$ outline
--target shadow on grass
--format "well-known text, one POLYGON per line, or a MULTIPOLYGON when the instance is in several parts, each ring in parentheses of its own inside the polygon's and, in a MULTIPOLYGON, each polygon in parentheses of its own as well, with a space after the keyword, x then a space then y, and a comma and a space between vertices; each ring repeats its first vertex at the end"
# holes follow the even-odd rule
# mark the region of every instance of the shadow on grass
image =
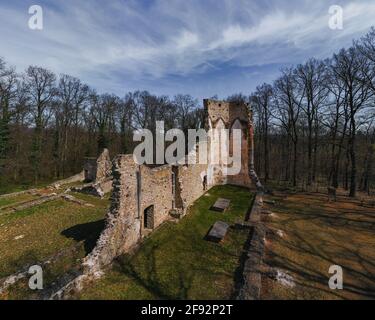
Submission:
MULTIPOLYGON (((119 258, 116 261, 117 266, 122 273, 128 276, 140 286, 148 290, 151 294, 159 299, 171 300, 172 299, 186 299, 186 296, 182 295, 174 296, 168 293, 167 290, 163 290, 161 281, 159 280, 157 275, 156 268, 155 250, 157 246, 153 246, 148 248, 146 256, 147 256, 147 263, 143 264, 146 268, 146 276, 142 276, 141 272, 137 270, 135 265, 131 262, 131 257, 126 255, 119 258)), ((183 289, 186 287, 183 282, 181 288, 182 293, 187 290, 183 289)))
MULTIPOLYGON (((166 265, 160 266, 160 258, 157 253, 160 244, 155 244, 142 247, 142 260, 134 259, 134 256, 124 255, 120 257, 116 260, 115 268, 122 274, 128 277, 140 287, 148 291, 153 296, 158 299, 169 300, 184 300, 191 299, 193 291, 197 290, 196 285, 196 276, 203 274, 221 276, 230 276, 226 272, 215 270, 208 266, 200 265, 192 265, 191 261, 176 260, 169 266, 174 270, 170 274, 171 278, 168 280, 165 274, 166 265), (187 262, 190 266, 188 269, 186 266, 187 262)), ((217 245, 216 249, 221 248, 220 252, 216 252, 224 259, 231 254, 217 245)), ((202 282, 201 290, 205 290, 206 283, 202 282)), ((192 247, 186 249, 193 252, 197 250, 192 247)), ((243 267, 239 267, 240 273, 243 267)), ((240 278, 240 275, 235 278, 240 278)), ((203 240, 200 236, 201 241, 203 240)))
POLYGON ((35 264, 40 263, 40 257, 37 252, 34 251, 36 250, 28 250, 14 260, 12 260, 7 263, 6 272, 4 269, 3 273, 0 268, 0 278, 8 276, 13 273, 18 272, 22 272, 28 269, 29 267, 30 266, 35 264))
POLYGON ((304 287, 318 290, 343 299, 348 298, 346 292, 365 298, 375 299, 375 264, 368 250, 366 254, 360 251, 366 250, 366 246, 371 244, 371 234, 374 229, 375 215, 355 208, 349 211, 344 208, 337 207, 337 211, 328 211, 320 205, 308 206, 304 203, 294 206, 292 215, 287 203, 281 202, 277 211, 288 216, 284 219, 271 224, 279 224, 287 234, 287 238, 267 238, 272 241, 276 241, 280 247, 276 251, 271 247, 268 251, 267 265, 285 270, 295 275, 295 281, 302 292, 304 287), (328 285, 329 276, 328 266, 337 264, 343 266, 344 276, 344 288, 343 292, 329 290, 328 285), (352 235, 362 235, 362 239, 367 234, 369 242, 357 242, 352 235), (298 259, 290 259, 282 250, 293 252, 298 259), (309 261, 316 261, 317 265, 305 263, 304 257, 309 257, 309 261), (303 223, 308 223, 309 228, 305 228, 295 224, 296 222, 303 223), (321 271, 327 266, 327 272, 321 271))
POLYGON ((76 225, 65 230, 60 233, 68 238, 71 238, 78 242, 83 241, 84 245, 85 253, 87 254, 91 252, 95 246, 98 239, 105 225, 105 221, 106 220, 102 219, 97 221, 81 224, 76 225))
POLYGON ((249 252, 251 245, 251 241, 253 237, 254 233, 254 228, 250 226, 248 237, 245 242, 243 247, 243 251, 241 255, 239 260, 239 264, 234 274, 234 289, 231 295, 231 296, 230 300, 235 300, 239 293, 243 285, 245 280, 243 276, 245 265, 249 257, 249 252))
MULTIPOLYGON (((321 240, 319 244, 313 244, 305 239, 306 234, 302 237, 298 232, 292 233, 288 232, 291 237, 297 239, 297 241, 279 240, 281 245, 301 254, 307 254, 321 261, 326 261, 328 265, 336 265, 338 262, 343 268, 345 276, 355 279, 355 282, 351 281, 344 281, 344 289, 349 292, 369 298, 375 298, 375 286, 374 263, 367 258, 360 254, 359 250, 355 250, 343 245, 333 242, 321 240), (335 246, 337 253, 334 258, 329 249, 335 246), (350 261, 350 264, 346 263, 344 264, 340 261, 350 261), (366 272, 360 271, 362 267, 366 272)), ((328 287, 328 278, 329 280, 328 269, 326 274, 320 272, 313 266, 308 266, 303 263, 298 263, 276 253, 271 251, 270 256, 273 262, 273 267, 278 267, 296 274, 299 279, 303 279, 314 283, 318 283, 323 287, 328 287)), ((331 290, 320 289, 327 292, 343 298, 342 294, 337 294, 331 290)), ((298 284, 305 287, 310 286, 304 281, 297 281, 298 284)))

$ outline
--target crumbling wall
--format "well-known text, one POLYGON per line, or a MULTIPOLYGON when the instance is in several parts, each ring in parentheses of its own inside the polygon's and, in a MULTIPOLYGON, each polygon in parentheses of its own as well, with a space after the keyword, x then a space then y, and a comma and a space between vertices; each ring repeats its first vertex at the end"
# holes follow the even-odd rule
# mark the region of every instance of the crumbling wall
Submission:
POLYGON ((112 177, 109 177, 96 184, 102 190, 104 194, 111 192, 112 188, 112 177))
POLYGON ((93 182, 97 183, 102 181, 111 176, 112 164, 109 153, 108 149, 105 148, 99 156, 98 158, 88 157, 84 158, 84 177, 86 182, 93 182))
POLYGON ((235 175, 229 175, 227 178, 227 183, 229 184, 241 186, 250 187, 251 185, 251 180, 248 173, 249 171, 249 154, 248 133, 247 124, 244 120, 239 120, 239 118, 236 118, 231 127, 232 132, 231 133, 230 155, 233 156, 233 140, 235 139, 232 135, 234 129, 238 129, 242 131, 241 144, 241 169, 239 174, 235 175))
POLYGON ((171 218, 169 213, 173 207, 174 200, 179 197, 182 202, 175 202, 176 206, 184 210, 204 193, 203 184, 203 179, 207 165, 176 166, 178 174, 176 180, 179 188, 174 194, 173 189, 173 174, 175 170, 169 165, 152 168, 144 165, 140 166, 135 163, 132 155, 120 155, 113 162, 113 188, 111 200, 111 206, 106 218, 106 226, 98 241, 94 250, 86 259, 84 263, 87 272, 94 273, 109 263, 116 257, 131 250, 142 238, 151 231, 144 228, 144 212, 147 207, 154 206, 154 228, 171 218))
POLYGON ((219 119, 222 119, 225 124, 229 124, 230 122, 230 116, 229 112, 230 108, 230 104, 229 102, 219 101, 209 99, 205 99, 204 102, 204 107, 206 111, 207 117, 206 121, 211 120, 211 122, 215 125, 219 119))
POLYGON ((151 206, 154 206, 154 228, 158 227, 162 223, 170 218, 169 213, 172 208, 173 199, 172 180, 172 168, 170 165, 160 166, 161 167, 152 168, 145 166, 140 166, 141 191, 139 195, 140 199, 140 213, 142 221, 142 230, 144 230, 144 213, 145 209, 151 206))
POLYGON ((61 186, 68 184, 85 181, 85 178, 84 171, 81 172, 75 175, 62 180, 56 181, 50 186, 56 189, 57 189, 61 186))
MULTIPOLYGON (((214 165, 210 162, 206 165, 195 164, 191 165, 165 166, 153 168, 144 165, 140 166, 135 163, 132 155, 118 155, 113 162, 112 173, 113 177, 111 206, 106 218, 106 225, 92 253, 88 255, 83 264, 84 274, 71 283, 71 287, 80 288, 83 282, 99 274, 102 267, 111 263, 114 258, 131 250, 151 230, 144 230, 144 212, 146 208, 153 206, 154 229, 168 219, 171 209, 177 209, 185 213, 188 207, 205 192, 203 182, 204 177, 207 176, 207 189, 218 184, 230 183, 250 187, 250 174, 256 173, 253 169, 253 150, 251 114, 245 104, 240 104, 208 100, 204 100, 206 119, 206 129, 218 127, 230 129, 242 129, 241 152, 242 164, 240 173, 235 176, 223 177, 223 164, 214 165)), ((95 164, 95 179, 108 175, 109 154, 105 151, 95 164)), ((217 148, 218 144, 213 144, 209 137, 208 148, 217 148)), ((88 173, 90 173, 92 163, 88 162, 88 173)), ((215 154, 220 155, 221 150, 213 150, 215 154)), ((57 296, 63 296, 64 288, 57 296)))
POLYGON ((95 181, 98 182, 102 181, 111 176, 112 163, 110 157, 108 149, 105 148, 97 159, 96 162, 96 177, 95 181))
POLYGON ((264 271, 262 267, 265 242, 266 231, 263 224, 261 222, 261 211, 263 204, 263 193, 258 192, 254 200, 249 216, 249 220, 244 224, 252 228, 252 231, 244 252, 244 261, 241 279, 236 295, 237 295, 236 300, 259 300, 261 291, 262 279, 262 274, 264 271))
POLYGON ((137 174, 139 167, 134 161, 132 155, 120 155, 115 158, 113 162, 113 188, 111 200, 111 205, 106 217, 106 226, 99 239, 96 246, 90 255, 88 255, 83 264, 85 269, 85 273, 97 273, 102 267, 111 263, 114 258, 130 250, 141 239, 141 220, 138 213, 137 194, 137 174))
POLYGON ((97 158, 87 157, 84 159, 84 181, 87 182, 93 182, 96 180, 97 162, 97 158))
POLYGON ((207 165, 201 165, 197 164, 195 165, 185 165, 177 167, 178 171, 177 179, 179 188, 178 189, 179 194, 177 194, 181 202, 176 202, 178 208, 179 204, 184 213, 186 213, 187 208, 196 200, 204 194, 205 190, 204 191, 203 181, 204 177, 207 173, 207 165))
POLYGON ((86 193, 102 197, 107 193, 111 192, 112 188, 112 162, 110 158, 108 149, 104 149, 103 151, 97 159, 93 158, 85 158, 84 169, 83 171, 84 175, 84 181, 91 184, 85 185, 81 187, 76 187, 72 189, 73 191, 86 193))
POLYGON ((241 169, 239 174, 235 175, 226 175, 224 169, 226 166, 223 162, 220 147, 221 140, 217 141, 218 139, 215 135, 211 135, 209 141, 209 147, 210 153, 215 159, 217 163, 209 161, 208 170, 208 181, 209 185, 231 184, 248 187, 251 187, 251 181, 249 177, 249 151, 248 132, 249 114, 248 107, 246 104, 234 102, 227 102, 205 99, 204 102, 204 106, 207 119, 206 120, 206 129, 226 129, 230 130, 230 141, 229 145, 230 151, 230 155, 233 155, 233 137, 232 135, 233 129, 238 129, 242 130, 241 149, 241 169))

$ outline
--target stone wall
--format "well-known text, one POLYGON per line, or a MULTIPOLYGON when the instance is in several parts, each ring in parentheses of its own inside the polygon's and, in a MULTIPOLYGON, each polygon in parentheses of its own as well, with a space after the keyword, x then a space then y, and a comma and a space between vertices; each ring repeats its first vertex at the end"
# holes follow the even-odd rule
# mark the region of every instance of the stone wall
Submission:
MULTIPOLYGON (((209 100, 204 100, 206 118, 206 129, 220 127, 229 129, 236 128, 243 130, 241 151, 242 168, 239 174, 235 176, 223 177, 223 163, 203 165, 194 164, 173 166, 169 165, 152 168, 144 165, 139 166, 135 162, 132 155, 118 155, 113 162, 112 174, 113 178, 111 206, 106 218, 106 225, 92 253, 87 256, 83 264, 84 273, 76 282, 72 282, 72 287, 80 287, 81 279, 95 278, 102 268, 112 262, 115 257, 130 251, 147 235, 158 226, 169 219, 172 209, 185 213, 188 207, 204 193, 203 178, 207 176, 207 189, 215 185, 229 183, 250 187, 250 172, 249 161, 252 152, 251 148, 252 144, 250 131, 251 125, 251 116, 246 105, 209 100), (153 219, 152 229, 144 227, 145 209, 153 219)), ((96 164, 103 163, 99 176, 103 176, 107 172, 108 158, 105 153, 101 160, 96 164)), ((209 137, 208 148, 216 148, 209 137)), ((220 154, 220 150, 215 149, 214 154, 220 154)))
POLYGON ((98 158, 88 157, 84 158, 84 180, 87 182, 93 182, 97 183, 102 181, 111 176, 112 164, 109 153, 108 149, 103 149, 102 153, 100 154, 98 158))
POLYGON ((113 184, 112 180, 112 176, 110 177, 108 177, 101 181, 102 182, 97 183, 97 186, 102 190, 104 194, 106 194, 112 191, 112 184, 113 184))
POLYGON ((84 176, 84 182, 90 183, 81 187, 77 187, 71 190, 78 192, 88 193, 97 196, 103 197, 107 193, 111 192, 112 188, 112 162, 110 158, 108 149, 104 149, 103 151, 97 159, 93 158, 85 158, 84 168, 83 172, 84 176))
POLYGON ((54 182, 51 186, 55 188, 59 188, 59 187, 64 185, 73 183, 80 182, 84 181, 85 178, 84 171, 81 172, 73 176, 69 177, 65 179, 54 182))
MULTIPOLYGON (((249 151, 248 136, 247 123, 241 119, 241 121, 237 118, 233 123, 231 129, 238 129, 242 130, 241 149, 241 170, 239 174, 235 175, 229 175, 227 178, 227 183, 230 184, 248 187, 252 186, 251 185, 251 180, 248 173, 249 171, 249 151)), ((233 143, 231 143, 230 150, 230 155, 234 154, 233 153, 233 143)))
POLYGON ((205 191, 203 187, 203 179, 207 172, 207 165, 185 165, 181 166, 178 166, 176 171, 177 175, 177 183, 176 202, 176 207, 182 209, 183 213, 186 213, 187 208, 196 200, 203 195, 205 191))
POLYGON ((230 103, 226 102, 213 100, 209 99, 205 99, 204 102, 204 107, 206 111, 207 117, 206 122, 211 121, 214 126, 220 119, 226 124, 230 124, 230 116, 229 111, 230 107, 230 103))
POLYGON ((172 169, 171 165, 161 166, 162 167, 151 168, 147 166, 140 166, 140 171, 141 191, 138 195, 140 202, 140 214, 142 223, 141 226, 144 232, 144 213, 145 209, 154 206, 154 229, 170 218, 169 213, 172 208, 173 199, 172 184, 172 169))
POLYGON ((109 153, 108 149, 105 148, 96 161, 96 182, 99 182, 111 176, 112 164, 109 153))
MULTIPOLYGON (((146 235, 152 230, 145 228, 145 210, 152 207, 153 219, 152 228, 154 229, 170 218, 170 213, 172 209, 180 210, 182 213, 186 213, 187 208, 205 192, 203 184, 204 176, 210 176, 210 164, 206 165, 195 164, 174 166, 168 165, 156 167, 151 167, 144 165, 138 166, 133 159, 133 155, 121 155, 114 158, 112 171, 113 177, 113 188, 111 202, 111 207, 107 215, 106 227, 102 234, 94 251, 87 259, 86 266, 101 266, 109 263, 115 257, 130 250, 146 235)), ((220 180, 217 176, 208 183, 207 188, 217 184, 230 183, 246 186, 250 185, 248 170, 248 156, 249 152, 247 140, 247 135, 249 115, 247 106, 238 104, 209 100, 204 100, 205 110, 207 117, 207 125, 216 128, 220 121, 225 128, 239 128, 243 130, 242 143, 242 169, 239 175, 220 180)), ((104 150, 97 162, 98 167, 101 167, 99 175, 108 175, 108 164, 109 158, 108 151, 104 150)))
POLYGON ((154 208, 153 230, 167 220, 171 219, 170 212, 174 207, 186 213, 187 207, 204 193, 203 186, 203 177, 205 173, 206 165, 199 165, 179 166, 175 167, 168 165, 152 168, 145 165, 140 166, 135 163, 132 155, 119 155, 113 162, 113 189, 111 199, 111 206, 106 218, 106 226, 98 241, 94 250, 86 259, 84 263, 87 273, 95 273, 119 255, 128 252, 141 241, 143 237, 149 234, 152 230, 144 227, 144 211, 152 205, 154 208), (173 179, 175 179, 177 189, 173 192, 173 179))
POLYGON ((132 155, 119 155, 113 161, 113 167, 112 171, 113 177, 113 186, 110 209, 106 217, 106 225, 92 253, 88 255, 83 264, 86 274, 96 274, 102 267, 111 263, 114 258, 128 251, 137 244, 141 237, 141 220, 138 213, 137 192, 137 174, 139 167, 134 161, 132 155))
POLYGON ((264 248, 265 244, 265 230, 264 226, 261 222, 261 211, 263 204, 263 192, 257 192, 249 217, 248 226, 251 226, 252 230, 250 239, 246 249, 244 253, 245 257, 240 284, 236 299, 239 300, 259 300, 260 298, 262 282, 262 274, 264 271, 262 268, 264 248))
MULTIPOLYGON (((248 187, 251 187, 251 181, 249 175, 249 162, 250 144, 248 141, 249 137, 248 133, 249 113, 248 106, 245 104, 230 102, 226 102, 207 99, 204 102, 204 106, 207 119, 206 120, 206 129, 238 129, 242 130, 241 149, 241 169, 239 174, 235 175, 225 175, 224 170, 225 165, 221 161, 217 164, 210 163, 208 167, 208 179, 209 185, 227 184, 231 184, 248 187)), ((210 136, 209 143, 209 150, 217 160, 221 158, 220 141, 215 141, 215 136, 210 136)), ((230 131, 230 142, 229 147, 230 151, 230 155, 233 155, 233 137, 230 131)))
POLYGON ((87 182, 93 182, 96 180, 97 162, 96 164, 97 159, 96 158, 86 157, 84 160, 84 181, 87 182))

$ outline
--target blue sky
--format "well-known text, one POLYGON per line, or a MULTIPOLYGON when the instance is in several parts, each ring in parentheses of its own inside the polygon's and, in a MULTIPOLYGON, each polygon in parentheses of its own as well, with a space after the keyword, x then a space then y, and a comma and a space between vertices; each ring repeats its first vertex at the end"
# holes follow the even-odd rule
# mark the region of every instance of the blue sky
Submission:
POLYGON ((21 72, 30 64, 46 67, 59 74, 66 73, 80 78, 100 92, 111 92, 123 96, 126 92, 138 89, 160 94, 188 93, 200 99, 217 95, 222 98, 234 93, 242 92, 248 95, 260 83, 273 81, 278 75, 281 67, 300 63, 311 57, 326 58, 342 47, 349 46, 353 39, 365 34, 375 22, 375 0, 287 0, 149 0, 43 0, 18 0, 8 1, 0 0, 0 56, 13 65, 21 72), (35 4, 42 6, 44 15, 44 30, 38 31, 28 29, 28 7, 35 4), (329 15, 328 10, 331 5, 341 5, 344 10, 344 30, 331 30, 328 26, 329 15))

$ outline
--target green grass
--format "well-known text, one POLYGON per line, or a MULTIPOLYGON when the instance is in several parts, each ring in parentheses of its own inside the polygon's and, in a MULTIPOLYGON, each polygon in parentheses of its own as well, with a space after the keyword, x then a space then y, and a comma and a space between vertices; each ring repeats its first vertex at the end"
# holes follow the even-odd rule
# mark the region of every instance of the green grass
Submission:
POLYGON ((0 180, 0 195, 17 192, 23 191, 36 188, 42 188, 53 182, 53 180, 49 180, 41 181, 37 184, 36 184, 32 182, 25 182, 22 184, 17 184, 10 182, 0 180))
MULTIPOLYGON (((36 184, 35 182, 29 181, 23 181, 22 184, 6 181, 1 179, 1 176, 0 178, 0 195, 18 192, 27 190, 32 189, 37 189, 44 188, 49 185, 53 183, 59 179, 44 179, 40 181, 36 184)), ((72 183, 66 184, 61 186, 61 188, 65 190, 66 189, 70 187, 82 185, 82 182, 74 182, 72 183)))
POLYGON ((201 197, 190 209, 189 214, 178 223, 167 223, 153 233, 133 256, 122 256, 114 266, 105 276, 83 291, 77 298, 86 299, 228 299, 232 297, 240 267, 240 259, 243 253, 243 248, 249 234, 249 230, 239 230, 231 229, 224 241, 220 244, 209 242, 204 239, 211 226, 218 220, 225 221, 231 224, 244 219, 253 197, 247 189, 231 186, 220 186, 209 190, 207 194, 201 197), (231 199, 230 207, 224 214, 208 210, 218 197, 231 199))
POLYGON ((12 197, 0 198, 0 208, 12 205, 23 202, 28 201, 30 201, 37 198, 36 196, 29 194, 23 194, 15 196, 12 197))
POLYGON ((0 183, 0 195, 5 194, 17 192, 27 190, 32 188, 31 185, 28 184, 24 185, 16 185, 5 183, 0 183))
POLYGON ((110 195, 111 194, 106 194, 102 199, 98 197, 92 196, 87 194, 76 192, 70 192, 68 193, 76 198, 92 204, 99 207, 103 205, 103 203, 109 203, 110 195))
POLYGON ((50 202, 14 213, 5 214, 0 216, 0 278, 13 273, 28 264, 42 261, 52 256, 61 250, 74 246, 77 242, 81 242, 84 249, 81 253, 81 255, 90 251, 103 227, 103 219, 107 209, 108 201, 93 199, 95 203, 96 207, 87 207, 68 202, 62 199, 50 202), (19 236, 23 236, 21 239, 15 239, 19 236))
MULTIPOLYGON (((79 244, 77 246, 73 246, 65 250, 59 254, 58 258, 53 260, 48 264, 42 266, 43 272, 43 287, 48 290, 53 286, 57 288, 55 282, 63 276, 66 277, 66 275, 78 270, 80 266, 80 262, 79 258, 83 257, 86 253, 84 247, 79 244)), ((40 290, 34 291, 30 290, 28 284, 29 278, 27 277, 18 281, 10 287, 7 290, 0 298, 3 300, 33 300, 45 298, 45 290, 40 290)))

